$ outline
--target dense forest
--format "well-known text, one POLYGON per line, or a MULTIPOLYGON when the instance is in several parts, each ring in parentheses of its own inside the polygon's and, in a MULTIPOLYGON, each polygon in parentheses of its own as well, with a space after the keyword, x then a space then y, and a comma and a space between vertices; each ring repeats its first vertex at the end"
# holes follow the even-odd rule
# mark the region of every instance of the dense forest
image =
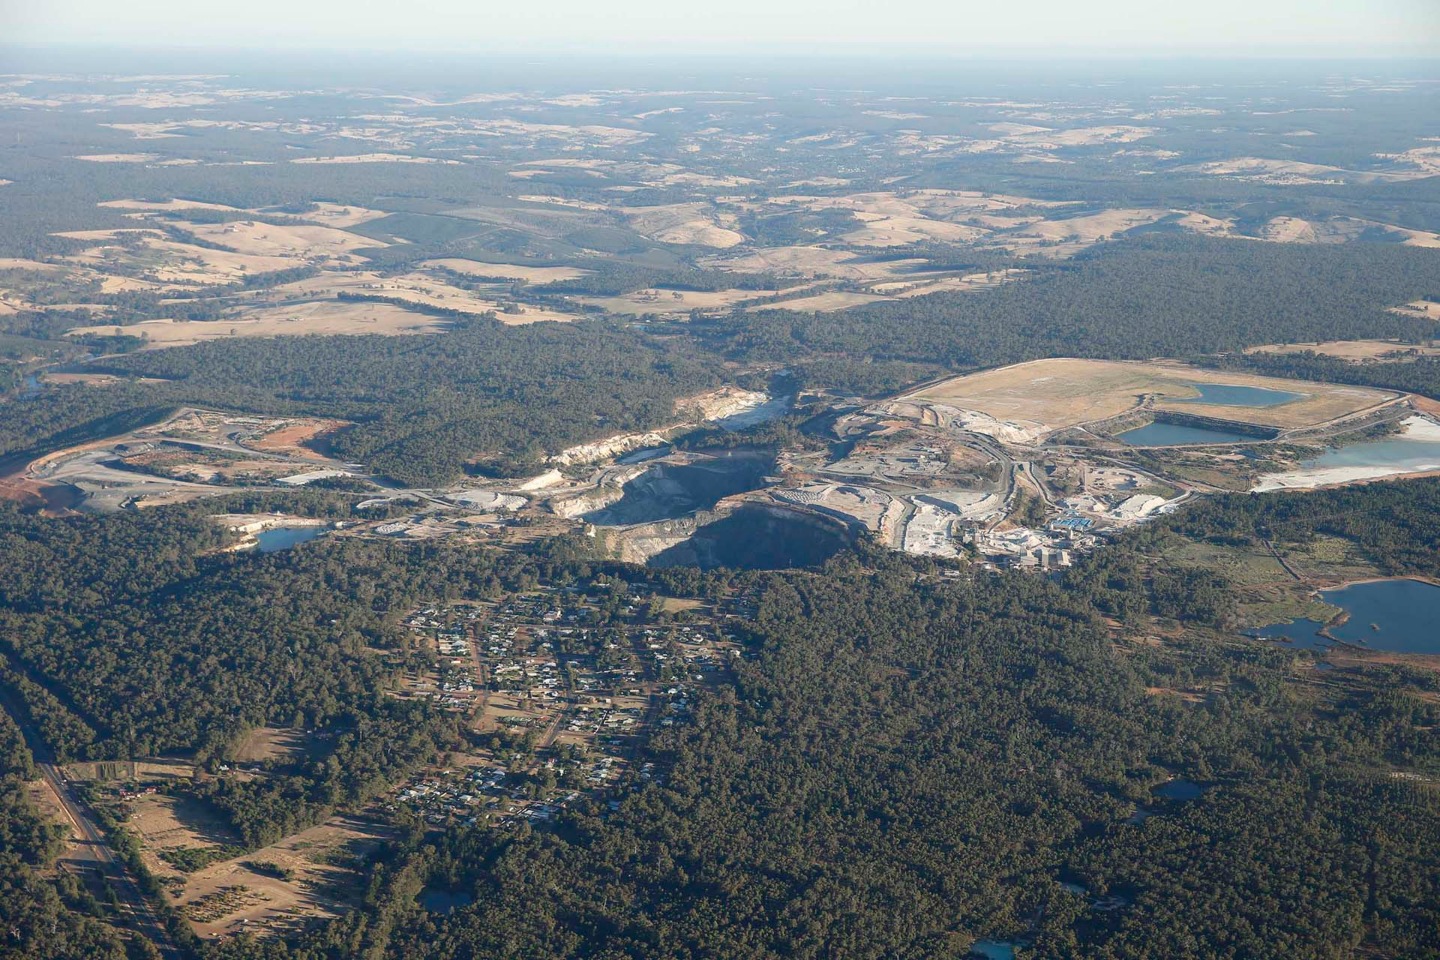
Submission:
POLYGON ((1338 537, 1354 545, 1360 555, 1386 576, 1440 577, 1440 479, 1418 478, 1370 485, 1319 490, 1225 495, 1206 498, 1128 532, 1064 575, 1065 588, 1087 595, 1103 614, 1134 626, 1153 616, 1230 631, 1238 629, 1236 590, 1221 571, 1206 567, 1181 566, 1157 561, 1188 541, 1202 541, 1219 548, 1258 547, 1271 540, 1301 547, 1320 537, 1338 537))
POLYGON ((1367 559, 1388 575, 1417 575, 1440 578, 1440 480, 1428 477, 1355 487, 1341 487, 1315 491, 1279 492, 1263 496, 1237 494, 1202 500, 1186 510, 1165 518, 1151 530, 1173 530, 1187 537, 1225 542, 1236 538, 1269 539, 1303 542, 1319 535, 1335 536, 1354 542, 1367 559))
POLYGON ((714 346, 738 358, 802 364, 815 380, 844 389, 873 389, 874 368, 890 363, 903 377, 907 364, 929 364, 951 369, 990 367, 1050 356, 1140 359, 1233 351, 1258 344, 1387 337, 1423 342, 1435 333, 1433 321, 1399 316, 1384 309, 1424 295, 1440 282, 1440 265, 1424 251, 1392 245, 1356 245, 1345 248, 1255 243, 1164 235, 1154 235, 1101 245, 1058 268, 986 292, 941 294, 829 313, 801 313, 779 310, 735 315, 710 325, 707 332, 714 346))
MULTIPOLYGON (((366 800, 462 737, 451 716, 388 695, 409 651, 397 617, 423 600, 458 594, 487 596, 535 582, 541 570, 526 556, 442 547, 417 550, 356 540, 277 556, 216 552, 233 537, 208 518, 214 503, 152 515, 48 520, 0 509, 0 680, 15 695, 20 711, 62 760, 148 756, 180 749, 212 769, 244 732, 267 723, 311 730, 330 744, 328 763, 255 782, 212 781, 202 792, 225 812, 246 843, 256 847, 322 819, 337 805, 366 800)), ((338 500, 315 495, 233 501, 220 509, 286 508, 322 516, 343 508, 338 500)))
MULTIPOLYGON (((333 541, 268 556, 219 553, 228 536, 207 519, 215 503, 69 520, 0 514, 0 621, 6 684, 23 717, 66 757, 121 757, 184 749, 210 770, 243 731, 265 723, 314 730, 327 756, 250 781, 207 776, 195 786, 253 847, 374 796, 467 735, 444 716, 384 695, 409 652, 398 614, 435 598, 498 597, 542 583, 650 582, 676 595, 746 595, 756 613, 732 625, 750 652, 731 683, 701 696, 690 721, 657 732, 647 750, 663 774, 610 805, 580 802, 552 830, 409 832, 380 855, 361 910, 292 944, 236 942, 209 950, 218 957, 907 957, 964 956, 976 937, 1016 938, 1025 957, 1338 957, 1355 948, 1396 956, 1440 956, 1440 892, 1433 857, 1440 844, 1440 799, 1429 785, 1392 779, 1390 772, 1440 777, 1440 714, 1424 677, 1396 668, 1357 672, 1318 688, 1295 684, 1296 654, 1228 631, 1223 579, 1134 563, 1177 536, 1241 543, 1257 536, 1343 535, 1396 572, 1436 572, 1439 480, 1323 492, 1209 499, 1146 527, 1078 565, 1061 583, 1021 574, 942 575, 927 562, 866 548, 839 555, 821 574, 654 571, 588 560, 567 540, 519 553, 450 546, 333 541), (426 884, 465 891, 474 901, 447 918, 424 913, 413 897, 426 884), (1185 626, 1159 647, 1126 640, 1153 615, 1185 626), (1196 800, 1166 800, 1153 791, 1174 776, 1205 788, 1196 800), (1163 692, 1198 686, 1210 691, 1196 701, 1163 692)), ((329 494, 239 498, 220 508, 334 515, 342 504, 329 494)), ((31 830, 19 806, 3 816, 10 834, 31 830)))
POLYGON ((284 415, 311 413, 355 421, 357 426, 336 436, 336 453, 406 483, 433 484, 456 480, 467 471, 515 475, 537 470, 546 453, 605 435, 675 423, 675 400, 717 385, 722 379, 720 359, 692 354, 603 322, 505 327, 491 320, 474 319, 436 337, 319 337, 227 341, 113 358, 95 365, 95 370, 170 380, 166 383, 123 383, 100 391, 78 386, 51 387, 32 400, 9 403, 0 428, 0 453, 34 450, 114 431, 113 423, 188 404, 284 415))
POLYGON ((375 871, 365 910, 292 947, 236 942, 216 952, 226 958, 434 957, 963 957, 978 937, 1014 939, 1022 957, 1332 958, 1360 949, 1409 958, 1440 955, 1440 894, 1433 859, 1440 832, 1440 799, 1430 787, 1391 780, 1385 770, 1440 773, 1439 709, 1381 673, 1317 695, 1287 683, 1295 654, 1249 642, 1188 639, 1171 648, 1118 643, 1091 598, 1105 591, 1010 574, 936 579, 921 564, 892 555, 852 555, 815 574, 746 575, 731 584, 758 595, 758 612, 745 637, 756 658, 742 666, 734 685, 703 698, 691 722, 658 735, 651 749, 667 773, 609 809, 602 804, 576 809, 552 830, 503 834, 461 830, 398 843, 375 871), (425 885, 461 891, 474 901, 447 917, 427 914, 413 899, 425 885), (1153 791, 1174 775, 1204 787, 1197 800, 1167 800, 1153 791), (1188 679, 1216 691, 1198 704, 1153 691, 1188 679))
MULTIPOLYGON (((358 942, 382 957, 780 956, 963 956, 976 936, 1020 938, 1032 957, 1332 957, 1357 944, 1397 956, 1436 955, 1440 900, 1430 858, 1440 838, 1440 800, 1427 787, 1390 780, 1384 770, 1440 775, 1439 709, 1383 674, 1357 675, 1316 699, 1287 682, 1296 654, 1238 639, 1205 639, 1224 611, 1174 606, 1176 596, 1203 602, 1206 584, 1128 577, 1125 541, 1079 566, 1063 585, 1019 574, 935 577, 926 563, 878 551, 841 555, 822 574, 653 572, 554 556, 340 541, 263 557, 211 553, 225 538, 193 506, 146 515, 50 520, 7 514, 0 591, 12 683, 37 721, 61 711, 92 739, 71 743, 56 719, 39 724, 69 755, 120 756, 179 748, 221 758, 228 737, 265 722, 324 731, 331 759, 250 785, 218 777, 200 788, 254 845, 368 797, 463 735, 443 719, 380 696, 388 684, 383 650, 406 656, 395 614, 431 597, 497 596, 541 582, 588 582, 602 572, 710 595, 738 591, 756 596, 757 612, 741 633, 752 653, 731 685, 703 698, 691 722, 658 733, 649 749, 666 774, 610 808, 581 805, 552 831, 493 834, 460 830, 398 842, 382 859, 364 910, 291 948, 230 945, 222 956, 351 957, 358 942), (1116 638, 1105 616, 1140 622, 1151 612, 1194 624, 1177 647, 1137 647, 1116 638), (475 902, 446 919, 423 913, 412 896, 426 882, 469 892, 475 902), (1164 801, 1151 791, 1174 775, 1207 787, 1195 801, 1164 801), (1149 692, 1202 679, 1214 692, 1198 704, 1149 692)), ((1415 544, 1393 560, 1397 571, 1435 570, 1436 480, 1303 495, 1235 496, 1197 504, 1136 537, 1341 534, 1378 553, 1388 541, 1415 544)), ((335 502, 317 494, 293 497, 286 508, 324 516, 335 502)))

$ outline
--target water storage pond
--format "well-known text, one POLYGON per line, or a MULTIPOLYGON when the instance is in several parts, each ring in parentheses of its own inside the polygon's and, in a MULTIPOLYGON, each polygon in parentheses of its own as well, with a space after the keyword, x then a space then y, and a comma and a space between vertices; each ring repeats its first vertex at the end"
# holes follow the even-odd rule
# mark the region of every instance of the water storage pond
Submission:
POLYGON ((1379 651, 1401 653, 1440 655, 1440 587, 1425 582, 1406 579, 1390 579, 1357 583, 1319 593, 1325 602, 1342 609, 1347 616, 1341 621, 1327 625, 1304 619, 1263 627, 1255 634, 1264 638, 1288 640, 1297 648, 1322 650, 1330 648, 1337 641, 1379 651))
POLYGON ((323 527, 310 526, 306 527, 275 527, 261 531, 255 535, 257 551, 263 553, 277 552, 316 538, 324 532, 323 527))
POLYGON ((1250 407, 1271 407, 1303 398, 1303 394, 1239 385, 1204 383, 1190 383, 1201 395, 1193 398, 1178 399, 1171 402, 1216 405, 1250 407))
POLYGON ((1285 488, 1306 488, 1366 479, 1435 471, 1440 471, 1440 424, 1426 417, 1416 415, 1402 421, 1400 434, 1373 440, 1363 440, 1327 450, 1314 458, 1301 462, 1293 470, 1261 477, 1255 491, 1285 488))
POLYGON ((1128 445, 1146 447, 1201 444, 1253 442, 1258 437, 1206 427, 1156 421, 1137 428, 1129 429, 1115 436, 1128 445))

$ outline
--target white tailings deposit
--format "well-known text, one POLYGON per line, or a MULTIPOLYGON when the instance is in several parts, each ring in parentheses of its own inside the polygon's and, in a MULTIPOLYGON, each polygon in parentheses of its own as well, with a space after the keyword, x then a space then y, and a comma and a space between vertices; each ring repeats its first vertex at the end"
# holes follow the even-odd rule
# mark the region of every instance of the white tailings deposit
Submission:
POLYGON ((213 521, 224 526, 228 531, 244 534, 252 534, 279 527, 291 527, 295 528, 320 527, 328 525, 328 521, 319 519, 280 514, 222 514, 211 516, 213 521))
POLYGON ((1167 501, 1162 497, 1152 495, 1136 494, 1117 504, 1111 513, 1117 521, 1135 521, 1149 517, 1153 515, 1166 505, 1167 501))
POLYGON ((1312 460, 1301 463, 1297 470, 1262 476, 1252 490, 1258 492, 1285 489, 1305 489, 1414 474, 1440 471, 1440 424, 1427 417, 1416 415, 1402 421, 1403 432, 1395 436, 1360 442, 1329 450, 1312 460))
POLYGON ((984 522, 1000 516, 1004 507, 1004 500, 999 494, 961 490, 952 491, 932 491, 916 496, 916 501, 928 503, 957 513, 964 519, 984 522))
POLYGON ((563 481, 564 477, 558 469, 552 469, 516 485, 516 490, 529 492, 547 488, 563 481))
POLYGON ((983 412, 955 407, 948 404, 913 401, 887 401, 872 408, 876 413, 918 420, 923 424, 933 426, 947 425, 953 429, 983 435, 1002 442, 1020 445, 1030 445, 1038 442, 1047 431, 1044 425, 1028 421, 1015 421, 1001 420, 983 412))
POLYGON ((982 412, 952 408, 937 405, 936 409, 947 412, 953 411, 951 422, 953 426, 964 431, 988 436, 1001 442, 1024 445, 1037 443, 1045 432, 1043 425, 1022 421, 1003 421, 982 412))
POLYGON ((770 401, 770 397, 762 392, 741 390, 737 388, 722 388, 722 389, 680 401, 676 407, 682 415, 705 421, 718 421, 751 411, 770 401))
POLYGON ((486 490, 464 490, 443 495, 445 499, 468 506, 485 510, 518 510, 529 502, 523 497, 486 490))
POLYGON ((677 411, 695 418, 654 432, 622 434, 565 449, 550 458, 550 462, 566 466, 600 461, 649 447, 658 447, 668 443, 667 434, 695 427, 702 422, 714 424, 728 430, 737 430, 780 417, 789 407, 791 398, 771 398, 767 393, 727 388, 677 402, 677 411))
POLYGON ((905 528, 903 538, 903 549, 905 553, 946 557, 958 557, 959 549, 952 532, 952 526, 956 515, 951 511, 932 504, 921 503, 905 528))
POLYGON ((578 445, 562 451, 551 458, 552 462, 567 466, 582 463, 589 463, 624 454, 641 448, 664 445, 669 441, 660 433, 651 433, 624 434, 591 443, 578 445))
POLYGON ((277 483, 293 486, 304 486, 319 480, 344 477, 350 477, 355 476, 347 471, 330 469, 321 469, 278 479, 277 483))

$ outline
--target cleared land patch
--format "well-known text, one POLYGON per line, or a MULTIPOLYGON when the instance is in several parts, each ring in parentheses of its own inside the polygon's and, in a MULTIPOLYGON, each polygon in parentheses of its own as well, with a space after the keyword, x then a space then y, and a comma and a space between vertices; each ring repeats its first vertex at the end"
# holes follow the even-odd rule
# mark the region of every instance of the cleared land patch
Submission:
MULTIPOLYGON (((972 292, 989 288, 1019 278, 1027 271, 1017 269, 1003 270, 959 276, 937 276, 933 274, 914 274, 911 279, 888 281, 870 284, 866 290, 828 290, 794 299, 754 304, 745 309, 752 310, 782 309, 809 312, 829 312, 882 302, 906 299, 940 293, 972 292)), ((804 288, 792 288, 791 292, 804 288)))
POLYGON ((147 866, 159 876, 175 876, 183 873, 164 855, 183 850, 198 850, 218 847, 239 846, 240 841, 219 813, 207 804, 191 798, 157 794, 134 800, 126 826, 140 836, 147 866))
POLYGON ((491 263, 458 258, 443 258, 421 262, 421 267, 438 267, 477 277, 500 277, 509 280, 519 280, 538 285, 553 283, 576 279, 589 275, 594 271, 566 266, 531 266, 503 263, 491 263))
POLYGON ((247 445, 262 452, 277 453, 303 458, 324 459, 318 453, 304 445, 349 424, 344 421, 306 418, 299 420, 286 422, 277 428, 248 441, 247 445))
POLYGON ((311 752, 314 745, 311 739, 304 731, 294 728, 261 727, 249 732, 234 750, 233 759, 240 762, 265 762, 276 761, 293 762, 304 758, 311 752))
POLYGON ((419 306, 441 310, 478 314, 503 310, 504 306, 495 300, 452 284, 443 279, 422 273, 411 273, 395 276, 383 276, 374 272, 327 273, 276 287, 252 298, 257 304, 277 301, 283 306, 294 300, 304 298, 328 299, 342 293, 399 300, 419 306))
POLYGON ((811 246, 789 246, 762 249, 734 258, 713 258, 703 262, 703 266, 743 273, 773 273, 831 277, 855 281, 888 280, 904 277, 921 278, 914 272, 925 267, 928 261, 917 259, 870 261, 850 252, 811 246))
POLYGON ((644 237, 665 243, 704 246, 723 249, 743 244, 746 239, 743 234, 725 225, 733 222, 733 218, 725 214, 717 214, 704 203, 690 203, 648 207, 620 208, 633 228, 644 237))
MULTIPOLYGON (((164 348, 233 337, 274 337, 278 336, 366 334, 399 335, 434 333, 445 328, 446 322, 439 318, 422 315, 391 304, 364 302, 323 301, 254 311, 239 319, 211 321, 183 321, 163 320, 147 321, 118 328, 124 333, 143 337, 150 342, 144 349, 164 348)), ((68 332, 67 336, 110 336, 118 329, 113 324, 77 328, 68 332)))
MULTIPOLYGON (((151 201, 135 199, 123 199, 100 202, 99 207, 132 211, 138 214, 181 212, 187 210, 204 210, 262 215, 269 212, 258 208, 243 208, 202 201, 176 198, 163 201, 151 201)), ((286 216, 336 228, 345 228, 388 216, 387 212, 329 202, 316 202, 313 208, 300 213, 282 213, 286 216)), ((375 240, 366 240, 368 246, 381 245, 375 240)))
MULTIPOLYGON (((1356 341, 1333 341, 1318 343, 1278 344, 1249 348, 1245 353, 1282 354, 1295 354, 1309 352, 1355 362, 1371 360, 1407 360, 1415 357, 1440 355, 1440 347, 1402 343, 1398 341, 1376 340, 1360 340, 1356 341)), ((1431 304, 1439 313, 1440 304, 1431 304)))
POLYGON ((338 815, 320 826, 305 830, 270 846, 207 866, 184 877, 175 905, 185 915, 198 935, 207 938, 247 931, 257 935, 298 931, 314 918, 329 918, 342 915, 358 903, 364 879, 359 870, 365 856, 378 846, 383 833, 371 822, 338 815))
MULTIPOLYGON (((616 297, 589 297, 579 298, 581 302, 602 308, 609 312, 634 315, 663 312, 702 310, 721 310, 753 300, 772 296, 777 291, 767 291, 735 289, 715 291, 693 291, 657 288, 637 291, 616 297)), ((803 290, 801 286, 778 291, 783 294, 803 290)))
POLYGON ((1440 302, 1422 299, 1392 309, 1397 313, 1407 316, 1418 316, 1440 321, 1440 302))
POLYGON ((150 230, 128 231, 86 231, 58 235, 74 239, 102 241, 97 246, 67 258, 71 263, 103 272, 118 272, 128 275, 128 279, 178 287, 189 285, 222 285, 236 283, 248 276, 292 268, 297 265, 294 257, 257 255, 212 249, 167 239, 150 230))
POLYGON ((158 155, 146 153, 113 153, 109 154, 77 155, 74 159, 98 163, 145 163, 160 159, 158 155))
POLYGON ((780 309, 807 312, 823 312, 836 311, 885 301, 892 298, 861 292, 833 290, 811 296, 769 304, 757 305, 747 309, 754 310, 780 309))
POLYGON ((124 199, 100 202, 98 206, 105 208, 118 209, 142 212, 173 212, 187 210, 208 210, 230 212, 249 212, 232 206, 201 201, 174 198, 163 201, 149 201, 133 199, 124 199))
POLYGON ((1118 236, 1136 228, 1152 224, 1171 215, 1171 211, 1160 209, 1113 209, 1073 218, 1038 220, 996 238, 998 246, 1022 254, 1036 254, 1056 258, 1068 257, 1097 242, 1118 236))

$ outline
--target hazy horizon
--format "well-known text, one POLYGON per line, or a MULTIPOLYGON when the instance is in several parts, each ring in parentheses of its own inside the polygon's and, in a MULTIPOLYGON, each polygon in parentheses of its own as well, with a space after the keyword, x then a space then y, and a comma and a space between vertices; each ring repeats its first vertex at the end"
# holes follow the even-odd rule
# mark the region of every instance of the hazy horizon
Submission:
POLYGON ((726 56, 782 52, 795 56, 924 55, 1022 59, 1061 56, 1092 58, 1319 58, 1434 57, 1440 34, 1440 7, 1425 0, 1335 0, 1321 9, 1303 0, 1218 0, 1205 4, 1157 4, 1133 0, 1099 0, 1081 5, 1058 0, 1029 0, 1000 7, 988 3, 903 0, 887 5, 881 18, 869 3, 742 0, 709 8, 680 7, 655 0, 634 0, 602 5, 573 0, 552 0, 551 4, 480 8, 455 0, 434 0, 397 6, 318 0, 303 5, 261 0, 239 7, 209 1, 141 0, 119 5, 92 0, 56 0, 41 7, 18 0, 0 0, 0 19, 9 24, 8 42, 21 45, 102 46, 115 49, 346 50, 535 56, 577 54, 619 58, 687 53, 726 56))

